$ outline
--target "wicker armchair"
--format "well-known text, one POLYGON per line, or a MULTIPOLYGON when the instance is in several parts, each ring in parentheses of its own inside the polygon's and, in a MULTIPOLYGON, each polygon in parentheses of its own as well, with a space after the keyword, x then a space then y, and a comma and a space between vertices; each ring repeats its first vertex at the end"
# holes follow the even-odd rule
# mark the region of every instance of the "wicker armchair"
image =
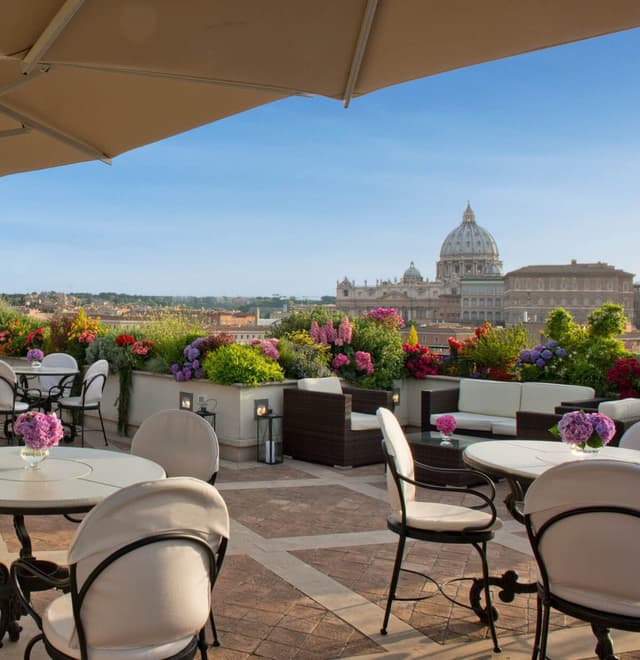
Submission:
POLYGON ((382 433, 375 419, 375 412, 380 407, 392 408, 391 392, 342 386, 337 378, 304 379, 298 383, 305 387, 304 381, 316 381, 310 384, 324 390, 300 389, 284 389, 283 430, 284 453, 296 459, 333 466, 352 467, 384 462, 381 445, 382 433), (366 416, 374 416, 370 421, 366 416))

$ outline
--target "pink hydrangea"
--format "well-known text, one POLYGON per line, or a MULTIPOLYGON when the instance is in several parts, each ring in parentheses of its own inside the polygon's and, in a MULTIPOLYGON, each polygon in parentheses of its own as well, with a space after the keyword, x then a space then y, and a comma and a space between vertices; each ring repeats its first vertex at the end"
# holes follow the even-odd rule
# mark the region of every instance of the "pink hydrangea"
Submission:
POLYGON ((348 356, 342 353, 338 353, 332 360, 332 365, 335 371, 337 371, 342 367, 348 365, 350 361, 348 356))
POLYGON ((280 358, 280 354, 277 348, 278 339, 272 338, 272 339, 264 340, 254 339, 251 344, 259 348, 264 356, 276 361, 280 358))
POLYGON ((58 445, 63 436, 63 430, 62 423, 55 414, 49 414, 31 411, 18 416, 14 426, 14 431, 16 435, 22 437, 26 446, 38 450, 58 445))
POLYGON ((558 431, 563 442, 572 445, 580 445, 586 443, 594 432, 592 423, 589 415, 581 411, 572 411, 574 412, 565 413, 558 424, 558 431))
POLYGON ((367 352, 361 351, 356 351, 354 356, 357 370, 363 372, 367 375, 370 375, 374 373, 374 367, 371 359, 371 355, 367 352))
POLYGON ((440 417, 438 417, 435 424, 437 429, 442 433, 446 435, 451 435, 455 430, 457 426, 457 423, 455 419, 452 415, 443 415, 440 417))

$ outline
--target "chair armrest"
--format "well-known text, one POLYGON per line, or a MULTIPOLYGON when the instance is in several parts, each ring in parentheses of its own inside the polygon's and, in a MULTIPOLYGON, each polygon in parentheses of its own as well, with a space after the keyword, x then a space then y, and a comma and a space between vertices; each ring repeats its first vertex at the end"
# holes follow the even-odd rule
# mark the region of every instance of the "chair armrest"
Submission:
POLYGON ((283 408, 284 424, 290 429, 301 429, 312 428, 316 430, 332 430, 337 433, 344 433, 349 426, 352 409, 352 400, 350 394, 337 394, 294 389, 283 390, 283 408))
POLYGON ((541 413, 530 411, 516 411, 516 435, 517 439, 525 439, 542 440, 559 441, 548 431, 552 427, 561 419, 561 415, 550 413, 541 413))
POLYGON ((421 393, 421 426, 422 430, 428 430, 432 427, 430 423, 431 415, 435 413, 444 413, 458 411, 458 406, 459 388, 448 388, 439 390, 423 390, 421 393))
POLYGON ((561 405, 555 407, 555 412, 558 414, 563 414, 567 412, 579 411, 581 410, 587 412, 596 412, 600 403, 611 400, 611 397, 602 397, 598 398, 595 398, 584 400, 568 402, 561 402, 561 405))
POLYGON ((392 393, 385 390, 377 390, 354 387, 355 386, 346 386, 342 388, 345 395, 350 395, 352 400, 352 411, 357 412, 371 414, 375 414, 378 408, 383 407, 393 410, 392 393))

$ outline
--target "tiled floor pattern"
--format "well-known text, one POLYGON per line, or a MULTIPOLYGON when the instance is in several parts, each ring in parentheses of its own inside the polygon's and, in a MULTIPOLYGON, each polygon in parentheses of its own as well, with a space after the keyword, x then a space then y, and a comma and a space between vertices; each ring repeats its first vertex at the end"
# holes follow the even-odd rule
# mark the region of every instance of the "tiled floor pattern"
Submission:
MULTIPOLYGON (((229 551, 215 590, 215 614, 222 646, 209 650, 209 658, 236 660, 254 657, 279 659, 362 658, 488 658, 493 656, 487 630, 468 609, 451 605, 441 594, 420 602, 395 603, 387 637, 378 634, 397 538, 386 530, 386 492, 382 465, 345 471, 287 460, 284 465, 232 464, 222 465, 217 484, 231 512, 232 528, 229 551)), ((428 572, 439 581, 479 574, 480 566, 475 551, 470 547, 409 542, 404 566, 428 572)), ((536 605, 532 596, 518 596, 509 604, 495 598, 499 613, 498 630, 505 659, 530 657, 536 605)), ((523 529, 500 507, 505 526, 490 547, 489 557, 492 573, 499 574, 511 567, 527 580, 535 574, 523 529)), ((61 561, 77 526, 58 516, 30 517, 28 525, 37 555, 61 561)), ((550 649, 553 658, 593 658, 594 639, 587 627, 555 613, 550 649)), ((0 515, 0 562, 11 562, 18 549, 10 517, 0 515)), ((640 638, 617 632, 613 635, 622 659, 640 659, 640 638)), ((17 658, 34 626, 24 618, 25 634, 18 644, 5 641, 0 658, 17 658)), ((426 593, 433 588, 412 577, 403 578, 401 585, 404 594, 426 593)), ((464 602, 468 601, 468 581, 449 584, 447 593, 464 602)), ((112 447, 127 450, 127 443, 113 437, 112 447)), ((37 605, 43 607, 51 594, 38 594, 37 605)), ((498 499, 503 500, 507 488, 500 483, 498 499)), ((32 657, 44 657, 41 645, 32 657)))

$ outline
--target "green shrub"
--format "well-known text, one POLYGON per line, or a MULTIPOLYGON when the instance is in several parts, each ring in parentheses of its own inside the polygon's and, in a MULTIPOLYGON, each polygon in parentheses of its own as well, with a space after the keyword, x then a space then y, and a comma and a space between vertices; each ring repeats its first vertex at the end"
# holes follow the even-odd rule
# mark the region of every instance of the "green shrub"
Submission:
POLYGON ((384 389, 392 389, 394 379, 402 378, 404 366, 404 353, 402 347, 402 338, 398 331, 385 326, 369 318, 361 317, 355 319, 351 345, 354 351, 361 351, 369 353, 375 368, 374 373, 359 380, 358 384, 365 388, 384 389))
POLYGON ((330 311, 325 308, 314 308, 309 310, 293 312, 288 316, 272 326, 270 334, 272 337, 279 338, 294 332, 303 330, 308 332, 314 319, 321 326, 331 320, 337 328, 344 315, 343 313, 330 311))
POLYGON ((331 354, 328 346, 314 342, 307 331, 301 330, 292 332, 280 338, 277 348, 280 356, 278 361, 284 371, 286 377, 296 379, 310 377, 321 377, 331 374, 328 367, 329 359, 331 354))
POLYGON ((202 365, 205 374, 209 380, 222 384, 242 383, 251 386, 257 386, 263 383, 284 380, 284 373, 280 365, 272 359, 266 357, 255 347, 237 344, 222 346, 207 355, 202 365))

